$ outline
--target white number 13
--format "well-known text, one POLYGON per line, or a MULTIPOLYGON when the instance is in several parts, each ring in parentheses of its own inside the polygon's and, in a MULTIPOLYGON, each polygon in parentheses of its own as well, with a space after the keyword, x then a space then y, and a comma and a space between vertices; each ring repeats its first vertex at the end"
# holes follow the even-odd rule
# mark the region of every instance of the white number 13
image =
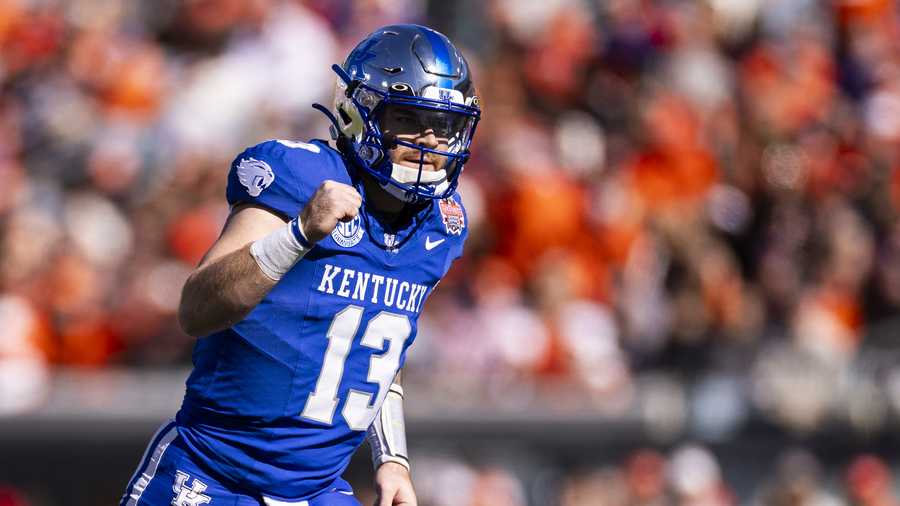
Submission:
MULTIPOLYGON (((403 346, 411 331, 411 326, 407 316, 383 311, 370 320, 361 339, 361 345, 381 351, 384 347, 384 341, 388 342, 386 352, 370 357, 367 381, 379 385, 376 401, 372 403, 372 394, 352 389, 348 393, 342 414, 351 430, 367 430, 377 413, 377 407, 382 404, 397 371, 403 346)), ((335 410, 339 402, 337 394, 342 377, 346 359, 350 351, 353 339, 357 332, 364 311, 362 307, 350 305, 336 314, 326 335, 329 342, 315 389, 309 397, 302 412, 302 417, 327 424, 332 424, 335 410)))

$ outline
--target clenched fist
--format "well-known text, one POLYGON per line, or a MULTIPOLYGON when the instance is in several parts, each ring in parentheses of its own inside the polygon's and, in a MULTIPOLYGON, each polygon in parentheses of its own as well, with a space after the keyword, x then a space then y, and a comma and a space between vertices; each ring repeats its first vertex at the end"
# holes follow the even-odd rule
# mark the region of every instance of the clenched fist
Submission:
POLYGON ((331 180, 325 180, 318 188, 310 200, 301 212, 300 218, 304 235, 310 243, 315 244, 333 231, 339 221, 349 221, 357 216, 362 202, 362 198, 356 189, 351 186, 331 180))

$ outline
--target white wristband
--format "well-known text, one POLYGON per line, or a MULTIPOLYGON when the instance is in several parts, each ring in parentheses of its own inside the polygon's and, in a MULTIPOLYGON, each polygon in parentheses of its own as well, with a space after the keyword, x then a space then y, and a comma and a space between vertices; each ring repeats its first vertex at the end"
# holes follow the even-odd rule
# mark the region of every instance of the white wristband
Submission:
POLYGON ((279 280, 292 268, 294 264, 312 248, 303 246, 295 235, 295 230, 302 231, 299 216, 285 226, 252 243, 250 248, 250 252, 261 270, 266 276, 275 281, 279 280))
POLYGON ((373 464, 376 469, 382 464, 389 462, 395 462, 403 466, 408 470, 410 469, 406 440, 402 398, 403 400, 403 390, 401 386, 393 383, 378 414, 367 432, 367 437, 372 453, 373 464))

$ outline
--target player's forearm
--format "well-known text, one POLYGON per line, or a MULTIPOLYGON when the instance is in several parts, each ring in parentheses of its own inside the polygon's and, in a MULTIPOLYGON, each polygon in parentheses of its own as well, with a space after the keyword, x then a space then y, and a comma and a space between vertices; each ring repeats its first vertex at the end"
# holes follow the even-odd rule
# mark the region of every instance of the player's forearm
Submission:
POLYGON ((276 281, 264 274, 250 252, 250 243, 198 269, 191 274, 184 286, 179 311, 179 321, 186 334, 199 337, 229 327, 243 319, 275 285, 276 281))
POLYGON ((373 464, 377 470, 384 463, 393 462, 398 464, 409 470, 409 461, 405 431, 405 423, 403 409, 403 390, 401 384, 401 373, 398 371, 378 414, 367 432, 367 438, 372 452, 373 464))

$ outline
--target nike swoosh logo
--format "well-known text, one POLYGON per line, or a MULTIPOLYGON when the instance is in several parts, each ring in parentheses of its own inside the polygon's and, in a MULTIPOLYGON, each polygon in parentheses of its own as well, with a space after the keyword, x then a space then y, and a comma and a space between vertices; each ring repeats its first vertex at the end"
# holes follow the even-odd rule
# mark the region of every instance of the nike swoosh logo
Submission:
POLYGON ((432 242, 430 237, 426 237, 425 249, 430 251, 445 241, 445 239, 442 239, 432 242))

